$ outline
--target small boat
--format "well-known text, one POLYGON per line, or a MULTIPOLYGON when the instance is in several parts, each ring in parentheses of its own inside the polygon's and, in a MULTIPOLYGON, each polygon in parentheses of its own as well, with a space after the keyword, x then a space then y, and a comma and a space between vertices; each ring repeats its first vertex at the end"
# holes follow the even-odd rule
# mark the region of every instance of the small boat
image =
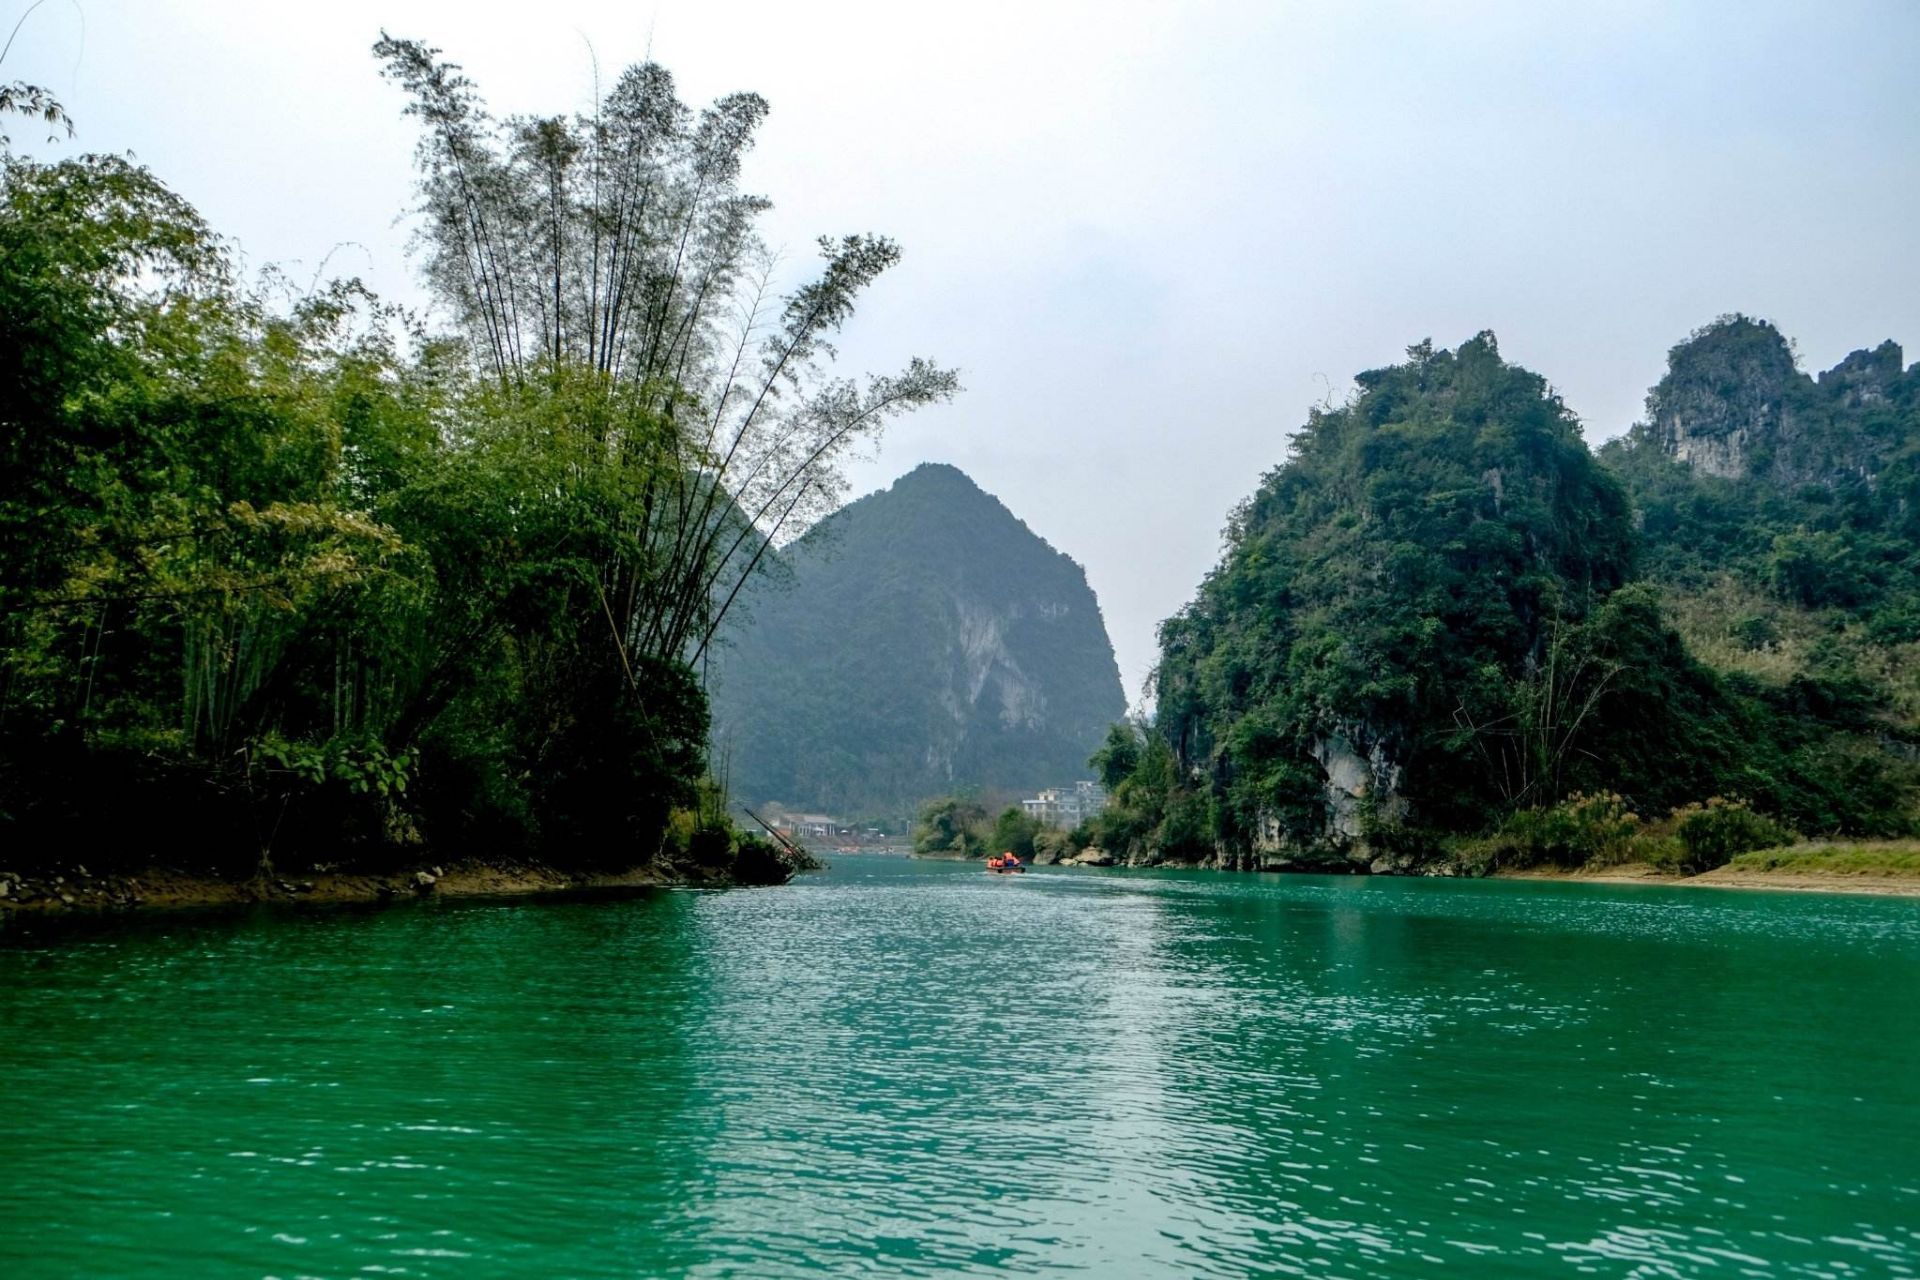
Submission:
POLYGON ((986 864, 988 872, 998 874, 1024 873, 1026 869, 1017 856, 1009 851, 1001 854, 989 857, 986 864))

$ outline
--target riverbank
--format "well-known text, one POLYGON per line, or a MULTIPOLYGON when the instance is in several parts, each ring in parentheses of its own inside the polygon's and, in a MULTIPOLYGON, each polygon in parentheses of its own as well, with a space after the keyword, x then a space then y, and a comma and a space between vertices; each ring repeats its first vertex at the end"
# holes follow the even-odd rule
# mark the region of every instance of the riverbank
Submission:
POLYGON ((268 903, 335 905, 377 903, 433 896, 452 898, 618 893, 670 887, 730 887, 739 882, 723 871, 649 865, 615 872, 580 872, 536 862, 469 862, 444 862, 389 872, 335 872, 240 880, 156 865, 134 874, 94 875, 82 864, 30 876, 0 870, 0 922, 19 914, 95 914, 190 908, 238 907, 268 903))
POLYGON ((1694 876, 1670 872, 1640 862, 1602 867, 1562 868, 1543 867, 1495 872, 1496 878, 1610 882, 1635 881, 1679 886, 1920 897, 1920 841, 1893 841, 1846 844, 1820 842, 1741 855, 1727 865, 1694 876))

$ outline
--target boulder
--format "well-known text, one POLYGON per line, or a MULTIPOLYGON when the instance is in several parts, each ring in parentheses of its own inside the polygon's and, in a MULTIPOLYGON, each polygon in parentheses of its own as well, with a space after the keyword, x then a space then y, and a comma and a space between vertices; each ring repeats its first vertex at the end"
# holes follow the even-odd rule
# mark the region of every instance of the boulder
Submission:
POLYGON ((430 872, 423 870, 416 872, 413 879, 416 892, 425 894, 432 891, 437 881, 437 877, 430 872))
POLYGON ((1076 865, 1100 867, 1114 866, 1115 860, 1112 854, 1095 847, 1090 847, 1083 850, 1071 860, 1076 865))

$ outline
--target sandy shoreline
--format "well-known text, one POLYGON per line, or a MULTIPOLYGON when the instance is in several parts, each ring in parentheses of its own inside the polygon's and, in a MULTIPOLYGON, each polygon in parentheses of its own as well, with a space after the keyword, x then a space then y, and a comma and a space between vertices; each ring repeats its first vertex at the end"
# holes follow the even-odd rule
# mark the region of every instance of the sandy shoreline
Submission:
POLYGON ((1724 867, 1695 876, 1672 875, 1642 864, 1628 864, 1610 867, 1572 870, 1542 868, 1496 872, 1494 878, 1547 880, 1577 882, 1637 882, 1683 887, 1724 888, 1920 897, 1920 876, 1860 874, 1856 875, 1824 871, 1797 872, 1791 871, 1760 872, 1724 867))

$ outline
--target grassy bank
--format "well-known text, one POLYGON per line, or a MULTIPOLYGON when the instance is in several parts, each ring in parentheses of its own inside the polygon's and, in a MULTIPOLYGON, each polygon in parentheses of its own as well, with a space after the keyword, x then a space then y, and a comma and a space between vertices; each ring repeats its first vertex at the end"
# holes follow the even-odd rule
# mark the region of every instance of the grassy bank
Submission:
POLYGON ((1496 871, 1498 877, 1567 880, 1649 881, 1689 886, 1857 893, 1920 897, 1920 840, 1838 842, 1819 841, 1748 852, 1735 857, 1723 866, 1694 875, 1640 861, 1569 868, 1546 866, 1496 871))
POLYGON ((1895 841, 1815 842, 1747 853, 1733 858, 1723 870, 1738 874, 1913 877, 1920 880, 1920 840, 1899 840, 1895 841))

